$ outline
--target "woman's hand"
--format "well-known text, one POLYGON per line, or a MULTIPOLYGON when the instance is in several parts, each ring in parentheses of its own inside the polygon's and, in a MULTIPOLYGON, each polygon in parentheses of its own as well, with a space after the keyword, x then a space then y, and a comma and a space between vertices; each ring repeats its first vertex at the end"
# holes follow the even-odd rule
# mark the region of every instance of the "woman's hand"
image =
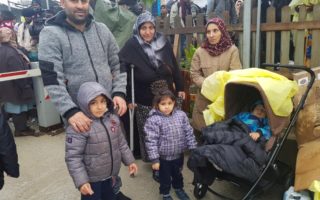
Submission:
POLYGON ((138 172, 138 168, 136 164, 134 163, 133 163, 129 165, 129 172, 130 176, 135 176, 137 173, 138 172))
POLYGON ((86 183, 84 184, 80 187, 80 191, 82 195, 92 195, 94 193, 92 189, 91 190, 91 186, 90 183, 86 183))
POLYGON ((152 165, 152 169, 155 170, 159 170, 160 168, 160 163, 155 163, 153 164, 152 165))
POLYGON ((178 97, 183 98, 181 99, 185 100, 186 95, 184 91, 179 91, 178 93, 178 97))
POLYGON ((257 141, 259 139, 260 135, 258 132, 252 132, 249 134, 251 138, 255 141, 257 141))

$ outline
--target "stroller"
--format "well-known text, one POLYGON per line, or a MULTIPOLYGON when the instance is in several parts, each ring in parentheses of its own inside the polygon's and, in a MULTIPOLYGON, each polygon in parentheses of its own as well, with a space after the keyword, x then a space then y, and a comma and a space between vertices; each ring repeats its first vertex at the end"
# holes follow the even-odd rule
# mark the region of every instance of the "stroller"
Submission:
MULTIPOLYGON (((247 82, 230 82, 225 85, 224 92, 225 123, 215 123, 203 129, 204 145, 199 147, 192 152, 188 161, 188 166, 194 174, 194 196, 198 199, 203 198, 208 190, 218 196, 225 199, 232 199, 216 192, 209 187, 216 179, 229 181, 239 186, 247 186, 251 189, 240 199, 253 199, 264 191, 268 189, 281 177, 283 178, 282 170, 287 167, 277 159, 285 141, 297 119, 298 113, 302 108, 315 79, 315 75, 312 70, 302 66, 282 65, 274 65, 266 64, 262 67, 274 67, 274 70, 279 70, 279 68, 286 68, 296 70, 302 70, 307 71, 310 75, 310 81, 298 105, 291 115, 287 117, 283 117, 275 115, 272 110, 265 93, 257 83, 247 82), (230 158, 234 154, 238 154, 237 150, 232 150, 228 151, 221 146, 217 148, 206 148, 207 144, 215 144, 215 141, 210 141, 211 139, 206 132, 213 126, 218 126, 231 125, 233 116, 241 112, 249 110, 249 106, 258 99, 262 99, 265 107, 272 135, 270 139, 264 144, 266 155, 265 160, 261 163, 254 159, 247 159, 243 160, 244 164, 238 161, 232 161, 226 165, 226 170, 221 169, 213 160, 220 159, 223 163, 230 158), (219 157, 221 151, 231 154, 231 156, 223 157, 219 157), (236 169, 239 168, 241 173, 237 173, 226 172, 230 169, 236 169), (218 156, 211 154, 217 152, 218 156), (235 167, 232 165, 241 163, 235 167), (247 166, 253 167, 248 169, 247 166)), ((290 184, 293 178, 293 174, 290 170, 286 170, 286 184, 290 184)), ((227 130, 233 129, 233 127, 226 127, 227 130)), ((240 147, 245 151, 243 146, 240 147)), ((220 155, 228 155, 222 153, 220 155)))

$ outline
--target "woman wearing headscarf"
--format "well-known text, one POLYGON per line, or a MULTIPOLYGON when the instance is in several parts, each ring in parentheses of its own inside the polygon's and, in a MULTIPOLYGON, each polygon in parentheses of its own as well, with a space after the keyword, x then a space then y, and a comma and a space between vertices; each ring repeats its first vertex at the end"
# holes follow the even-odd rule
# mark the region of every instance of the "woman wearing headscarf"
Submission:
MULTIPOLYGON (((156 92, 160 90, 168 88, 178 96, 184 99, 185 96, 181 74, 170 43, 162 34, 156 32, 155 21, 150 12, 144 12, 138 16, 133 28, 133 35, 126 43, 120 51, 119 56, 121 67, 121 69, 126 71, 128 79, 127 86, 127 101, 130 105, 128 107, 132 109, 131 98, 131 76, 130 65, 134 64, 134 76, 135 100, 136 106, 135 117, 137 124, 139 134, 140 153, 143 160, 148 161, 147 155, 145 151, 145 134, 143 130, 144 125, 149 112, 152 108, 152 102, 156 92)), ((138 148, 135 144, 135 150, 138 148)))
POLYGON ((226 71, 243 68, 242 67, 239 56, 238 48, 233 44, 231 39, 226 29, 224 22, 221 18, 212 18, 207 22, 205 29, 206 38, 200 47, 196 51, 193 56, 191 64, 191 69, 190 71, 192 80, 199 89, 196 98, 192 116, 192 125, 197 131, 201 131, 205 124, 202 111, 206 108, 210 101, 200 94, 201 89, 204 79, 213 73, 217 71, 224 70, 226 71))
MULTIPOLYGON (((30 135, 37 136, 34 130, 27 126, 27 117, 28 119, 27 111, 33 108, 33 97, 34 93, 32 87, 32 80, 29 78, 25 79, 20 79, 8 81, 0 82, 0 102, 4 103, 4 109, 6 113, 10 113, 12 117, 15 128, 15 136, 25 136, 30 135)), ((15 71, 25 70, 29 69, 29 60, 21 51, 17 49, 16 37, 12 29, 3 26, 0 30, 0 73, 10 72, 15 71)))

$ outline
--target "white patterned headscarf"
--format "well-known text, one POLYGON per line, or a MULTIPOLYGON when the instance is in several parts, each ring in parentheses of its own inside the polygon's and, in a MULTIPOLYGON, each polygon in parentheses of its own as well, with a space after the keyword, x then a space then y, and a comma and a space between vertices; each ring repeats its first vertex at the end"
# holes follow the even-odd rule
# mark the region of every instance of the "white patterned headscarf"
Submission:
POLYGON ((146 11, 138 16, 136 21, 133 27, 133 34, 134 36, 142 47, 145 53, 146 53, 154 67, 158 68, 161 60, 161 57, 159 51, 160 50, 164 47, 166 43, 166 39, 165 38, 162 34, 155 32, 155 34, 153 40, 149 43, 145 42, 141 37, 139 33, 141 31, 139 31, 141 27, 144 23, 149 22, 153 24, 155 27, 155 20, 153 16, 152 16, 150 12, 146 11))

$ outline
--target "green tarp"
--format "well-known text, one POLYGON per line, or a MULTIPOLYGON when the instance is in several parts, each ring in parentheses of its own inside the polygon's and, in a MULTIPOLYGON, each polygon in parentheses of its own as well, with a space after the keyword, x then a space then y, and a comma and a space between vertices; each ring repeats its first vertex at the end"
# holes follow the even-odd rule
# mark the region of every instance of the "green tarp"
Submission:
POLYGON ((96 21, 101 22, 107 25, 107 26, 113 34, 118 44, 120 49, 124 46, 125 43, 132 35, 133 26, 136 20, 136 16, 130 11, 129 10, 115 4, 111 4, 110 2, 106 2, 103 0, 97 0, 96 3, 94 11, 94 16, 96 21))

